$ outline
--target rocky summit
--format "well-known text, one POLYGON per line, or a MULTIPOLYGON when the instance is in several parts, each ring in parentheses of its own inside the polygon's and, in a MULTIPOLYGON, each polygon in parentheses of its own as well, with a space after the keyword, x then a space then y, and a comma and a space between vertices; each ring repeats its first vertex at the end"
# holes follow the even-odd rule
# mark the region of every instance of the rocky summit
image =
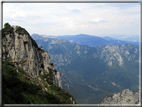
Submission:
POLYGON ((3 87, 2 88, 3 92, 2 99, 3 97, 2 103, 5 104, 75 104, 75 98, 65 90, 62 87, 60 75, 60 73, 56 71, 56 70, 53 63, 50 63, 50 57, 47 51, 46 51, 41 47, 39 48, 36 42, 32 39, 27 31, 23 28, 19 26, 12 26, 8 23, 7 22, 2 30, 2 74, 3 78, 2 79, 2 83, 3 87))

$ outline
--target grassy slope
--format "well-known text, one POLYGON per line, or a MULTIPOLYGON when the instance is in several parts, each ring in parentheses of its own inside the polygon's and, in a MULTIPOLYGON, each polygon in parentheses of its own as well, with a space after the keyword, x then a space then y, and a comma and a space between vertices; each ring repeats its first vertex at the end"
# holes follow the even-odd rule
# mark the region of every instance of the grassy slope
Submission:
MULTIPOLYGON (((44 80, 44 76, 42 76, 35 78, 34 79, 28 76, 23 70, 18 67, 15 67, 14 63, 12 63, 8 61, 3 61, 2 64, 2 88, 3 92, 2 97, 3 98, 2 101, 3 104, 40 104, 71 104, 72 102, 71 100, 70 102, 70 97, 71 97, 75 98, 66 91, 67 90, 62 89, 59 87, 57 87, 51 83, 48 83, 48 82, 44 80), (15 71, 18 70, 18 73, 15 71)), ((47 79, 50 77, 49 75, 46 79, 47 79)))

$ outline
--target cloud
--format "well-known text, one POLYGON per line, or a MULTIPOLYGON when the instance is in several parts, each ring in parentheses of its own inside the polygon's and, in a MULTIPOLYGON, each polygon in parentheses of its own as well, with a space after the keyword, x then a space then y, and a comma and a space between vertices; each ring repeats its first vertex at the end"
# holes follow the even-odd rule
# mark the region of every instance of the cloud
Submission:
POLYGON ((102 19, 98 17, 95 19, 93 19, 93 22, 98 22, 102 21, 102 19))
POLYGON ((98 17, 94 19, 93 20, 88 22, 88 23, 93 24, 97 24, 101 23, 108 22, 108 21, 102 19, 98 17))
POLYGON ((111 34, 112 32, 116 34, 119 33, 126 34, 130 34, 130 33, 135 35, 139 34, 140 12, 140 5, 137 3, 4 3, 3 8, 3 23, 8 22, 12 25, 19 25, 25 28, 27 28, 30 34, 34 33, 55 35, 78 34, 82 33, 96 35, 96 34, 101 35, 102 33, 106 33, 111 34))

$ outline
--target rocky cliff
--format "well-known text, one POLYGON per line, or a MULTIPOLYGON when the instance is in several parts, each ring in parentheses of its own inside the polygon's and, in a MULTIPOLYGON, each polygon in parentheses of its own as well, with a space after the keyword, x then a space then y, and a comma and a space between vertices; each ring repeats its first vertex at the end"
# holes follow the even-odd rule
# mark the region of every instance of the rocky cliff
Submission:
POLYGON ((52 69, 53 75, 53 83, 57 86, 62 87, 61 82, 59 71, 58 73, 54 68, 54 67, 53 63, 50 63, 50 58, 48 52, 46 51, 41 47, 39 48, 36 42, 32 39, 27 31, 23 28, 19 26, 11 26, 7 23, 6 23, 3 30, 2 45, 2 49, 3 53, 2 56, 3 60, 8 59, 13 62, 16 62, 18 66, 24 70, 27 74, 33 78, 38 77, 36 76, 47 74, 49 73, 49 69, 52 69))
POLYGON ((124 90, 119 93, 115 93, 112 97, 105 98, 103 101, 103 104, 138 104, 139 102, 139 92, 138 91, 132 92, 131 90, 127 89, 124 90))

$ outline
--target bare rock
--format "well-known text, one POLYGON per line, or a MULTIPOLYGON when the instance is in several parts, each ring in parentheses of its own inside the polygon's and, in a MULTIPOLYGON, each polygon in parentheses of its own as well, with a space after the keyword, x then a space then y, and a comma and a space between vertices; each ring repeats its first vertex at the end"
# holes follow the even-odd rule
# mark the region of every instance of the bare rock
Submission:
POLYGON ((13 62, 17 62, 20 68, 21 67, 29 76, 34 78, 40 75, 41 72, 41 75, 44 75, 44 73, 49 73, 48 68, 52 69, 53 71, 55 82, 56 80, 55 85, 58 86, 62 87, 61 84, 60 75, 57 71, 57 73, 54 72, 54 65, 50 63, 50 58, 48 52, 46 51, 41 47, 39 48, 36 42, 33 40, 25 29, 20 27, 21 26, 12 26, 12 31, 10 33, 4 32, 2 41, 3 51, 3 55, 2 53, 3 60, 8 59, 9 59, 13 62), (17 30, 20 29, 19 31, 17 30))
POLYGON ((139 92, 138 91, 134 92, 128 89, 126 89, 124 90, 119 93, 115 93, 112 97, 109 97, 104 99, 102 104, 138 104, 139 102, 139 92))

